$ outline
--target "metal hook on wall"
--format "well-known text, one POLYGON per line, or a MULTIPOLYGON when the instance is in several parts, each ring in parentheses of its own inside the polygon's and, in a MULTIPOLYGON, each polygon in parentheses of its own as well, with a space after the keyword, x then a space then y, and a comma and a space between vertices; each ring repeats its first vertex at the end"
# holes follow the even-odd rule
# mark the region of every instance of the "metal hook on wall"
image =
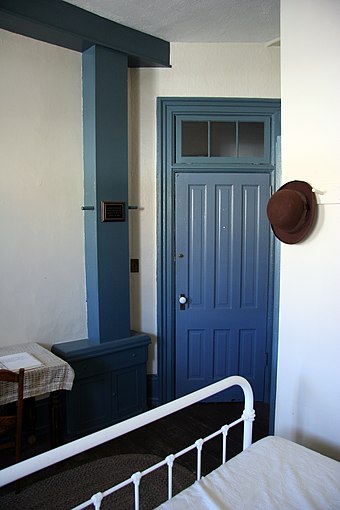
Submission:
POLYGON ((319 195, 324 195, 325 193, 325 191, 319 190, 313 187, 312 188, 312 192, 319 195))

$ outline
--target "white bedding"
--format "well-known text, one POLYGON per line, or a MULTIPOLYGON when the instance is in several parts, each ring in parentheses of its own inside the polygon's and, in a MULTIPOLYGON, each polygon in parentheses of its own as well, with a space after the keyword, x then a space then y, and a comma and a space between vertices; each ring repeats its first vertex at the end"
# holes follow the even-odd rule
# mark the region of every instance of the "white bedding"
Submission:
POLYGON ((261 510, 288 509, 307 510, 311 509, 320 510, 340 510, 340 463, 306 448, 281 438, 270 436, 257 442, 240 454, 199 481, 158 508, 162 510, 180 510, 187 509, 204 510, 229 510, 261 510))

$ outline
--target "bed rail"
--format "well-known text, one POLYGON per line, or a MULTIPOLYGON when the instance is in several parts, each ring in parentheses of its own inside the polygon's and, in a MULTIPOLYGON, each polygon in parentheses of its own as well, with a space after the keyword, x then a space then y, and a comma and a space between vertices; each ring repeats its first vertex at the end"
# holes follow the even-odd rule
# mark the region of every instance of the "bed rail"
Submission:
POLYGON ((224 426, 218 431, 203 439, 200 439, 184 450, 168 457, 162 461, 142 472, 135 473, 128 479, 102 493, 95 494, 91 499, 76 507, 77 510, 84 508, 92 503, 96 510, 100 509, 101 499, 131 483, 135 485, 135 510, 139 509, 139 483, 141 478, 167 463, 169 476, 168 488, 169 500, 172 496, 172 467, 175 459, 195 448, 197 449, 197 479, 201 478, 201 452, 203 443, 222 433, 223 441, 222 464, 226 459, 226 438, 229 429, 238 424, 244 422, 243 449, 250 447, 252 440, 252 426, 255 414, 253 407, 253 391, 247 380, 239 376, 232 376, 144 413, 54 449, 4 469, 0 473, 0 486, 4 486, 10 483, 68 458, 113 439, 158 420, 231 387, 236 385, 242 388, 244 395, 244 410, 241 417, 233 423, 224 426))

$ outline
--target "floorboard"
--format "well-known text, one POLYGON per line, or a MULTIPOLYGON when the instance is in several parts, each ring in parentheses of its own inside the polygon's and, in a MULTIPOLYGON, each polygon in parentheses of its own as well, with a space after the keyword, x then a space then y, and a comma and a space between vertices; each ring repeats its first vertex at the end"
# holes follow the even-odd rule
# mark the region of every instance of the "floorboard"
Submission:
MULTIPOLYGON (((193 443, 196 439, 205 437, 217 430, 224 424, 228 424, 239 418, 242 413, 243 403, 232 402, 234 403, 205 403, 195 404, 170 416, 157 421, 109 442, 77 455, 58 464, 40 471, 24 479, 23 486, 48 477, 60 472, 103 457, 131 453, 147 453, 157 455, 162 458, 181 450, 193 443)), ((206 474, 219 465, 221 461, 221 436, 204 444, 202 458, 202 475, 206 474)), ((269 405, 261 403, 254 403, 256 416, 253 429, 253 443, 268 434, 269 412, 269 405)), ((231 458, 242 450, 242 427, 235 427, 229 431, 227 457, 231 458)), ((48 437, 40 437, 34 446, 26 445, 23 452, 23 459, 45 452, 49 447, 48 437)), ((179 463, 193 472, 196 472, 196 455, 193 451, 178 459, 179 463)), ((3 454, 1 458, 0 467, 3 468, 12 463, 12 457, 8 454, 3 454)))

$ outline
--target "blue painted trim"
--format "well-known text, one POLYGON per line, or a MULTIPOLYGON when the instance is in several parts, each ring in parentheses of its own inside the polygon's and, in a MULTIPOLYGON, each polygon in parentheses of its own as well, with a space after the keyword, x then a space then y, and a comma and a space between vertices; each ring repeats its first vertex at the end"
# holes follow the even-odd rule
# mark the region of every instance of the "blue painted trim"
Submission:
POLYGON ((127 209, 128 195, 128 152, 127 141, 128 137, 127 118, 127 55, 103 48, 95 46, 83 53, 83 69, 84 167, 84 203, 95 206, 93 211, 85 211, 85 258, 87 285, 88 333, 90 339, 99 343, 130 336, 129 252, 128 218, 121 222, 101 222, 101 201, 111 201, 124 202, 127 209))
POLYGON ((169 67, 170 47, 168 42, 109 20, 61 0, 0 0, 0 28, 53 44, 77 51, 82 52, 94 45, 98 45, 127 54, 129 58, 129 67, 169 67))
POLYGON ((270 405, 269 426, 269 434, 274 434, 275 424, 276 396, 277 369, 278 357, 278 343, 279 321, 279 304, 280 282, 280 256, 281 252, 280 247, 280 242, 275 238, 274 245, 274 283, 273 285, 274 289, 273 310, 272 343, 271 364, 270 368, 271 372, 270 383, 270 396, 269 401, 270 405))
MULTIPOLYGON (((131 336, 114 341, 103 343, 99 345, 89 339, 85 339, 58 343, 53 345, 51 351, 58 356, 65 360, 71 362, 80 360, 91 359, 101 356, 104 357, 113 354, 130 351, 140 347, 146 347, 150 344, 151 340, 149 336, 145 334, 131 331, 131 336)), ((145 362, 146 360, 146 353, 145 355, 145 362)))
POLYGON ((99 310, 98 267, 97 238, 97 231, 98 213, 97 200, 95 191, 96 175, 96 126, 94 121, 96 113, 95 90, 95 47, 93 47, 83 53, 83 68, 82 72, 83 78, 83 101, 84 105, 83 118, 84 172, 84 203, 93 205, 95 210, 84 212, 85 254, 86 289, 87 299, 87 312, 88 334, 95 342, 100 343, 99 310))
MULTIPOLYGON (((271 363, 270 392, 269 400, 270 404, 269 429, 269 434, 274 434, 275 424, 276 396, 277 367, 278 359, 278 348, 279 326, 279 307, 280 285, 280 272, 281 250, 281 242, 272 234, 273 251, 272 249, 273 257, 273 302, 272 306, 273 312, 273 319, 272 332, 273 330, 271 363)), ((273 192, 277 190, 281 185, 282 181, 281 140, 280 135, 277 140, 276 151, 276 168, 275 183, 273 187, 273 192)))
MULTIPOLYGON (((276 99, 206 98, 157 98, 157 105, 157 319, 158 372, 161 404, 174 398, 174 327, 175 312, 173 308, 174 298, 174 257, 173 234, 174 225, 173 206, 174 173, 182 171, 191 172, 200 170, 200 165, 175 164, 172 160, 172 126, 176 115, 196 114, 219 115, 227 114, 262 115, 268 115, 271 119, 271 146, 272 154, 270 163, 257 165, 245 163, 237 167, 237 171, 244 172, 253 171, 271 173, 273 187, 276 182, 275 170, 276 158, 275 140, 280 133, 280 100, 276 99)), ((272 304, 273 308, 272 321, 268 323, 268 327, 271 331, 272 343, 270 351, 270 367, 267 374, 270 384, 270 396, 266 395, 272 402, 276 385, 277 337, 278 309, 276 309, 274 296, 279 295, 274 274, 277 270, 277 255, 272 253, 271 279, 274 280, 272 292, 273 297, 272 304)), ((235 163, 216 163, 208 166, 215 171, 236 171, 235 163)), ((202 165, 201 171, 207 170, 202 165)))

